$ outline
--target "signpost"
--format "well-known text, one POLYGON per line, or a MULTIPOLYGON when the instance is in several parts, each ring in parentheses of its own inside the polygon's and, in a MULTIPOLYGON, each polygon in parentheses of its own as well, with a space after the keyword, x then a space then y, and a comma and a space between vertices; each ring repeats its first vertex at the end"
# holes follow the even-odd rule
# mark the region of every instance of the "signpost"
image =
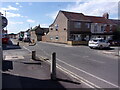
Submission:
POLYGON ((3 28, 7 26, 8 22, 9 21, 5 18, 7 17, 2 16, 1 11, 0 13, 0 90, 2 90, 2 71, 1 73, 2 69, 2 63, 3 57, 2 44, 2 32, 3 28))
MULTIPOLYGON (((3 57, 2 48, 2 19, 1 15, 2 15, 0 11, 0 71, 3 71, 2 70, 2 61, 3 57)), ((0 72, 0 90, 2 90, 2 73, 0 72)))

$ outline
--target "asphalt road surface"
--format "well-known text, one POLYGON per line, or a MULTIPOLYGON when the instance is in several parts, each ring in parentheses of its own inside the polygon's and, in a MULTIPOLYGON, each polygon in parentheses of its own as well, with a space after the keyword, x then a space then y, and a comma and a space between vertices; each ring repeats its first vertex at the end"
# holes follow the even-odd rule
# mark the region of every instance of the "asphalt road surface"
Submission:
POLYGON ((62 67, 70 71, 76 75, 86 80, 92 84, 99 88, 118 88, 119 84, 118 75, 119 75, 118 70, 119 58, 116 56, 111 56, 113 55, 107 56, 102 54, 96 50, 90 49, 89 47, 85 46, 71 46, 63 45, 57 44, 59 45, 54 44, 50 44, 42 42, 38 42, 35 46, 27 46, 23 47, 30 51, 35 50, 36 50, 38 56, 41 55, 50 59, 51 59, 51 54, 54 52, 56 52, 57 56, 57 64, 58 64, 62 67))

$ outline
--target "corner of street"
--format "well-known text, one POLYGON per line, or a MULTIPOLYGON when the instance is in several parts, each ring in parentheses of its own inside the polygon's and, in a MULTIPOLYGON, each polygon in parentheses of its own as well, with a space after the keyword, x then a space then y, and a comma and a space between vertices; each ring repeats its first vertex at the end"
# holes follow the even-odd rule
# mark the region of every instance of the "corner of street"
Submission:
MULTIPOLYGON (((79 81, 74 78, 70 77, 70 76, 63 72, 58 69, 57 70, 57 79, 55 81, 51 80, 50 75, 50 65, 44 61, 39 60, 35 61, 31 59, 31 53, 23 48, 21 44, 20 42, 20 44, 21 46, 16 46, 16 44, 15 40, 12 44, 12 42, 4 48, 3 52, 4 54, 4 58, 2 68, 3 66, 2 77, 2 81, 3 89, 12 88, 45 88, 61 88, 66 90, 70 88, 82 88, 87 86, 83 84, 79 81)), ((24 45, 26 45, 25 43, 24 45)))

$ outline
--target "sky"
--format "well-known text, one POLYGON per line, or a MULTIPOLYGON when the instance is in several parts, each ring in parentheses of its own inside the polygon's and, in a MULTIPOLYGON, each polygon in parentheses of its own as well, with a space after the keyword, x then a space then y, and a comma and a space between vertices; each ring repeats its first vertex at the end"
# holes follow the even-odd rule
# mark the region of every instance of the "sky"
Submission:
POLYGON ((6 12, 6 16, 8 20, 8 24, 7 27, 8 33, 17 33, 21 31, 25 31, 30 28, 32 27, 33 28, 38 25, 40 24, 41 27, 49 27, 50 24, 52 24, 55 18, 59 11, 60 10, 68 11, 73 12, 83 13, 84 15, 97 16, 101 16, 105 13, 108 12, 109 14, 109 18, 112 19, 118 19, 118 1, 116 0, 114 2, 106 0, 99 1, 95 0, 78 0, 74 2, 73 1, 71 2, 4 2, 0 3, 0 11, 5 17, 5 10, 6 12))

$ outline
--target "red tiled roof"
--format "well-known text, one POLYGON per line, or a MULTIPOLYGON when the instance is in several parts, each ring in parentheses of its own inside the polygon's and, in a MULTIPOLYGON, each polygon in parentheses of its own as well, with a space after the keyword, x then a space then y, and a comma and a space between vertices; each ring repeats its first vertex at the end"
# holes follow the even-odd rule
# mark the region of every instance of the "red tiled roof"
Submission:
POLYGON ((83 21, 89 21, 90 23, 90 20, 83 15, 85 14, 80 13, 70 12, 64 11, 60 11, 70 20, 74 20, 78 21, 76 20, 80 21, 78 20, 83 21))
POLYGON ((116 19, 109 19, 114 23, 120 25, 120 20, 116 19))
POLYGON ((109 19, 107 19, 103 17, 90 16, 85 16, 92 21, 93 23, 97 23, 110 24, 115 24, 109 19))
MULTIPOLYGON (((80 21, 84 21, 88 22, 97 23, 110 24, 114 24, 117 22, 111 19, 107 19, 101 16, 102 17, 94 16, 88 16, 81 13, 72 12, 64 11, 58 11, 61 12, 65 15, 68 20, 80 21)), ((49 25, 51 26, 54 24, 49 25)), ((55 22, 54 20, 53 24, 55 22)))

